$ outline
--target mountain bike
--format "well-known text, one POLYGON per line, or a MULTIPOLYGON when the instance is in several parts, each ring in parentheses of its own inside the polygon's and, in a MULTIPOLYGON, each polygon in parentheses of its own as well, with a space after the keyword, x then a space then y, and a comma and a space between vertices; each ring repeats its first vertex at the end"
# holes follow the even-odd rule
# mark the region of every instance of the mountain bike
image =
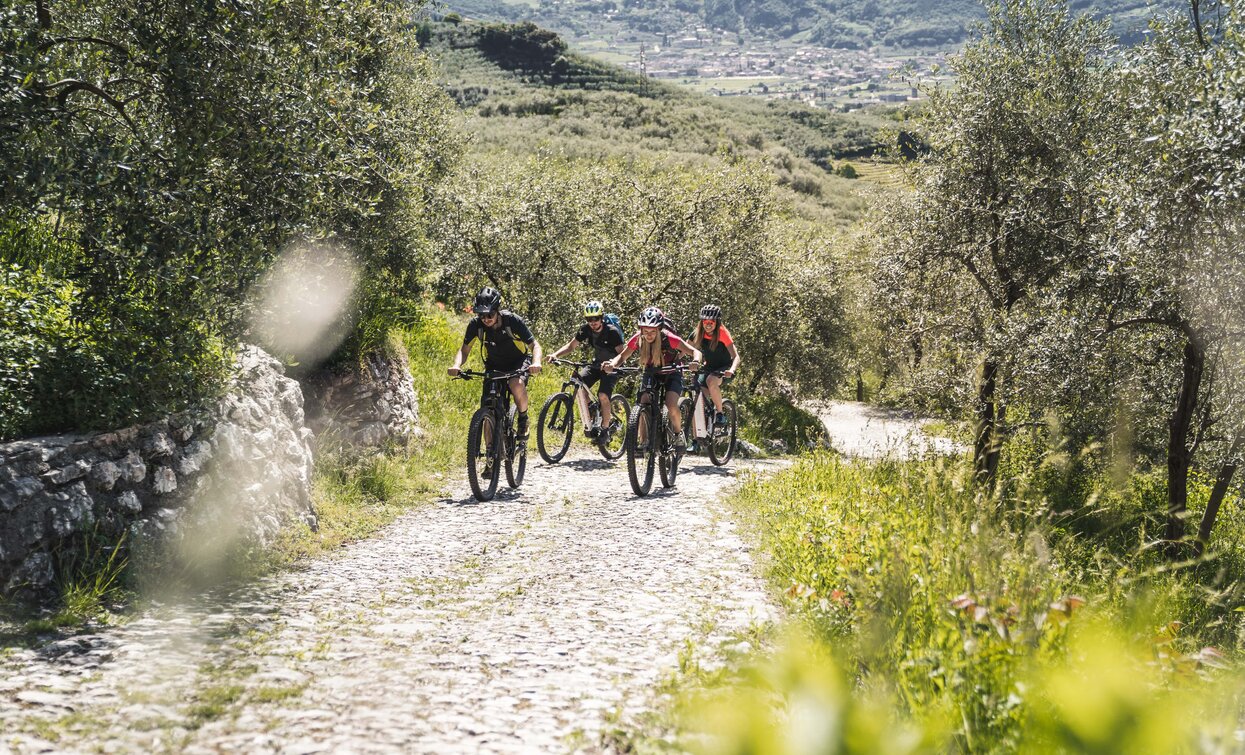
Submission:
MULTIPOLYGON (((549 397, 540 411, 537 427, 537 447, 542 458, 549 463, 558 463, 568 451, 575 428, 574 413, 575 396, 578 390, 585 389, 591 397, 598 392, 586 386, 575 371, 591 364, 551 359, 552 363, 569 366, 574 369, 563 384, 561 391, 549 397)), ((597 448, 605 459, 613 461, 621 457, 625 450, 629 404, 623 395, 616 393, 610 397, 612 416, 609 428, 602 427, 596 439, 597 448)), ((589 422, 594 426, 599 426, 600 402, 598 397, 590 401, 588 407, 589 422)))
POLYGON ((675 434, 670 424, 665 401, 665 390, 659 378, 684 369, 683 364, 658 368, 617 368, 621 373, 643 373, 635 404, 632 408, 628 422, 626 447, 628 472, 631 486, 637 496, 646 496, 651 489, 656 466, 659 471, 663 487, 669 488, 675 484, 681 455, 674 442, 675 434), (649 401, 643 400, 647 394, 649 401))
POLYGON ((526 367, 520 370, 507 372, 461 370, 454 379, 469 380, 479 378, 486 381, 485 394, 480 408, 474 413, 469 426, 467 441, 467 466, 468 480, 473 493, 480 502, 494 498, 503 464, 506 471, 507 482, 511 488, 517 488, 523 482, 526 466, 526 444, 517 443, 516 419, 518 410, 510 403, 511 396, 507 383, 511 379, 527 373, 526 367))
MULTIPOLYGON (((723 399, 723 412, 727 418, 727 425, 718 427, 714 422, 715 410, 707 390, 694 388, 684 392, 679 402, 679 408, 683 421, 683 426, 686 442, 690 448, 694 443, 698 449, 704 449, 715 466, 722 466, 728 463, 733 456, 736 447, 737 433, 737 414, 735 406, 730 399, 723 399), (694 416, 696 401, 699 393, 703 419, 709 435, 704 438, 696 438, 694 416)), ((711 373, 721 376, 725 370, 718 370, 711 373)))

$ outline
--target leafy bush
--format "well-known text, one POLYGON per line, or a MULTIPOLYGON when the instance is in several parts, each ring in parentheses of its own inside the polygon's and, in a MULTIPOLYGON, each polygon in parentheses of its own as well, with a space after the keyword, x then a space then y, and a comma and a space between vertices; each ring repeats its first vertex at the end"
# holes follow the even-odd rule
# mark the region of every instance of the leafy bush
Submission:
POLYGON ((359 349, 374 345, 387 329, 373 321, 419 291, 423 270, 420 209, 425 188, 439 177, 458 152, 446 98, 438 91, 405 31, 411 6, 392 0, 321 4, 242 0, 222 9, 179 0, 153 11, 142 2, 62 2, 0 12, 0 157, 7 169, 0 179, 0 204, 22 230, 45 233, 79 265, 20 252, 13 233, 0 232, 1 260, 72 283, 75 341, 49 355, 38 390, 70 390, 43 396, 56 415, 35 418, 48 429, 83 428, 148 417, 208 395, 221 384, 231 344, 244 335, 249 291, 291 241, 331 238, 358 257, 366 285, 352 303, 351 322, 363 324, 348 344, 359 349))
POLYGON ((70 323, 70 311, 76 293, 69 284, 49 278, 38 272, 32 273, 14 264, 0 269, 0 321, 6 324, 0 331, 0 439, 11 438, 38 424, 36 397, 42 397, 40 382, 44 378, 49 363, 75 339, 75 329, 70 323))

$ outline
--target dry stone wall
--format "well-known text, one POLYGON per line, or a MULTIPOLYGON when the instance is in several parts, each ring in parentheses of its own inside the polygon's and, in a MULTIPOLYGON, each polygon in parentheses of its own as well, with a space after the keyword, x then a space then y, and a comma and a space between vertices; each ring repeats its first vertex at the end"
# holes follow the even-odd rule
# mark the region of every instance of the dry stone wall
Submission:
POLYGON ((304 424, 303 396, 298 382, 284 376, 282 364, 256 347, 245 347, 239 356, 237 374, 226 396, 205 409, 182 413, 158 422, 100 434, 46 437, 0 444, 0 594, 43 589, 52 583, 64 553, 88 536, 99 543, 211 544, 222 552, 239 547, 263 546, 294 520, 316 526, 311 500, 311 431, 304 424))
POLYGON ((418 433, 418 403, 408 362, 401 352, 376 351, 367 355, 360 365, 343 365, 323 371, 303 381, 303 387, 307 400, 308 423, 320 441, 326 444, 351 448, 376 447, 389 442, 404 442, 418 433))

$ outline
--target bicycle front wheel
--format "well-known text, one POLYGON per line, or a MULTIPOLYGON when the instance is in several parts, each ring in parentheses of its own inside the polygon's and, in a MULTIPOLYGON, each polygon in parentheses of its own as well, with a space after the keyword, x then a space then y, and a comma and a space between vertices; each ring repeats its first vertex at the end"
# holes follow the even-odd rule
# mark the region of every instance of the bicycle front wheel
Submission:
POLYGON ((539 413, 537 428, 537 445, 540 456, 548 463, 556 463, 564 457, 570 446, 574 426, 573 407, 571 396, 564 392, 558 392, 549 397, 539 413))
POLYGON ((620 394, 614 394, 611 398, 611 421, 608 432, 599 437, 598 447, 603 457, 612 461, 621 458, 627 447, 630 407, 626 398, 620 394))
POLYGON ((645 405, 637 405, 631 409, 628 422, 626 448, 628 473, 631 486, 636 495, 641 497, 647 495, 651 489, 654 475, 655 450, 658 440, 653 437, 656 433, 650 430, 650 415, 645 405))
POLYGON ((488 501, 495 495, 501 466, 498 457, 499 444, 495 442, 499 430, 496 426, 496 419, 490 410, 482 408, 476 411, 472 418, 468 433, 467 466, 468 480, 472 491, 478 501, 488 501))
POLYGON ((723 412, 727 418, 727 424, 723 427, 714 426, 709 444, 709 453, 712 463, 718 467, 727 464, 732 457, 736 447, 737 429, 737 413, 732 400, 726 399, 723 402, 723 412))

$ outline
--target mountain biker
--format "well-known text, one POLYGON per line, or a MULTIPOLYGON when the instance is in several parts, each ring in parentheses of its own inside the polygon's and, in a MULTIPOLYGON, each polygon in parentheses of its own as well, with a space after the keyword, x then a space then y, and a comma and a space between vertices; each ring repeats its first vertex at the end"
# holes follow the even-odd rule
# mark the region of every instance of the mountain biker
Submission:
POLYGON ((579 370, 578 375, 585 387, 577 391, 576 398, 585 427, 585 436, 595 438, 603 432, 608 434, 611 430, 612 411, 611 396, 620 375, 604 374, 601 368, 602 363, 615 357, 624 348, 625 336, 618 326, 604 320, 605 313, 603 303, 593 299, 584 305, 582 313, 585 322, 567 343, 550 355, 550 360, 557 360, 582 345, 591 345, 594 353, 592 364, 579 370), (592 426, 588 411, 589 397, 588 390, 599 382, 598 396, 600 411, 599 426, 592 426))
POLYGON ((691 345, 703 352, 704 364, 695 377, 698 389, 707 391, 715 409, 715 425, 726 426, 729 421, 723 411, 721 387, 732 379, 740 364, 740 357, 729 331, 722 322, 721 307, 707 303, 700 311, 700 321, 690 339, 691 345))
MULTIPOLYGON (((509 391, 513 394, 518 415, 517 432, 520 441, 526 441, 528 430, 528 397, 526 385, 529 374, 538 374, 541 369, 542 348, 522 318, 510 311, 501 309, 501 295, 495 288, 485 287, 476 295, 472 309, 477 316, 468 323, 462 345, 448 371, 449 376, 457 376, 470 352, 474 341, 480 341, 485 371, 497 372, 525 371, 523 375, 508 380, 509 391)), ((487 384, 482 394, 482 403, 487 393, 487 384)))
MULTIPOLYGON (((622 365, 631 354, 638 351, 641 368, 658 368, 675 364, 680 354, 690 356, 693 363, 701 362, 702 354, 674 333, 662 327, 665 318, 662 310, 652 305, 641 313, 638 322, 639 330, 629 340, 622 351, 613 359, 602 364, 603 371, 609 373, 622 365)), ((665 398, 670 424, 675 436, 675 446, 682 451, 686 445, 683 437, 678 402, 683 389, 682 373, 678 370, 667 374, 654 377, 665 390, 665 398)))

